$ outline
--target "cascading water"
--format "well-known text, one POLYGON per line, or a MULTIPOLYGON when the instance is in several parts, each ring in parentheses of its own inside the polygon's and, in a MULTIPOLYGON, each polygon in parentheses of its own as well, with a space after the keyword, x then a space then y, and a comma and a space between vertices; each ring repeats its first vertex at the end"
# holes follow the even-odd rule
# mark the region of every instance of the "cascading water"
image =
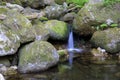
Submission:
MULTIPOLYGON (((73 34, 71 26, 70 29, 68 42, 68 50, 73 49, 74 49, 74 45, 73 34)), ((69 65, 72 66, 74 53, 71 51, 69 53, 69 65)))
POLYGON ((69 26, 70 30, 69 29, 69 33, 68 46, 68 50, 67 48, 69 55, 69 64, 72 68, 73 59, 74 55, 74 53, 79 53, 83 52, 83 49, 79 48, 74 48, 74 44, 73 33, 72 28, 73 27, 69 26))

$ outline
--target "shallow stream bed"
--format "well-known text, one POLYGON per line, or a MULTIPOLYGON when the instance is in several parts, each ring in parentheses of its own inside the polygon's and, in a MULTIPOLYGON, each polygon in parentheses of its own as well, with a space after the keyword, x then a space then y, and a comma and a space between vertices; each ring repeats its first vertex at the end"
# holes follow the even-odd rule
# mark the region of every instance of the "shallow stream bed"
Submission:
POLYGON ((97 65, 99 64, 95 65, 97 64, 92 64, 88 61, 81 60, 80 58, 76 59, 75 59, 73 63, 73 66, 72 67, 68 66, 68 62, 62 63, 61 63, 58 65, 44 72, 37 73, 27 74, 20 74, 13 76, 9 76, 7 80, 120 80, 120 69, 119 64, 110 64, 104 65, 106 64, 102 65, 102 64, 97 65))

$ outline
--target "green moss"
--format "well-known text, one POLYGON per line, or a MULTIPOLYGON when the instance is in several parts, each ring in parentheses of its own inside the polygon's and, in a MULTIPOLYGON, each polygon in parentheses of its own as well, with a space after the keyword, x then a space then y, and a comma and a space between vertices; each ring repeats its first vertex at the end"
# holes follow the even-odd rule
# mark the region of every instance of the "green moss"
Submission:
POLYGON ((120 0, 104 0, 104 5, 107 6, 112 5, 116 3, 120 3, 120 0))
POLYGON ((65 37, 66 39, 68 35, 68 31, 67 24, 64 22, 55 20, 52 20, 48 21, 45 25, 45 27, 49 30, 50 34, 50 36, 54 39, 63 39, 64 41, 65 37))
POLYGON ((89 1, 90 0, 66 0, 67 3, 74 3, 78 5, 80 7, 82 7, 85 3, 89 1))
POLYGON ((0 8, 0 14, 4 14, 9 10, 5 8, 0 8))
POLYGON ((27 45, 22 49, 21 49, 19 53, 20 53, 20 63, 18 64, 23 65, 24 65, 30 62, 30 63, 39 62, 43 62, 52 61, 53 59, 52 51, 54 48, 52 45, 47 42, 43 41, 36 41, 32 43, 27 45))
POLYGON ((15 0, 14 3, 15 4, 23 5, 22 4, 20 0, 19 0, 15 0))

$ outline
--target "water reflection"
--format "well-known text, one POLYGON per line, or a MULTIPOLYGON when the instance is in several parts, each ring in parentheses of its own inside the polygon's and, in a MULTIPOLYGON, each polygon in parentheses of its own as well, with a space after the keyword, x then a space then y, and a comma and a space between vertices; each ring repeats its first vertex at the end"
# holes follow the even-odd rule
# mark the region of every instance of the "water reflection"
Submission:
POLYGON ((35 74, 22 74, 18 76, 14 77, 16 76, 13 76, 10 78, 6 80, 120 80, 120 75, 118 74, 118 76, 115 75, 117 74, 115 73, 120 73, 120 69, 119 65, 109 65, 111 64, 107 65, 99 65, 91 64, 86 62, 85 64, 81 64, 84 62, 80 62, 83 60, 76 59, 78 60, 74 60, 73 64, 72 69, 69 69, 68 66, 65 65, 69 65, 67 64, 69 63, 59 64, 57 68, 56 67, 49 70, 48 71, 35 74))

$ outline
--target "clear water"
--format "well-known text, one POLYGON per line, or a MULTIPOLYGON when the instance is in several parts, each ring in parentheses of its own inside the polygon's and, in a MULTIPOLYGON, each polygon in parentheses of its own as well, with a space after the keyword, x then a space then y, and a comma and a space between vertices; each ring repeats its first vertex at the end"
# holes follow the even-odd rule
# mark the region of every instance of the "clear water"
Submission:
MULTIPOLYGON (((68 45, 68 49, 74 49, 74 45, 73 34, 72 29, 69 34, 68 45)), ((72 66, 74 53, 73 52, 69 52, 69 65, 72 66)))
POLYGON ((79 59, 75 59, 77 60, 74 60, 72 68, 68 68, 70 67, 66 65, 68 65, 68 62, 67 62, 60 64, 59 62, 59 65, 44 72, 29 74, 20 74, 8 77, 8 79, 6 80, 120 80, 120 67, 119 67, 120 65, 118 64, 114 64, 100 65, 92 64, 85 60, 86 61, 79 59))

